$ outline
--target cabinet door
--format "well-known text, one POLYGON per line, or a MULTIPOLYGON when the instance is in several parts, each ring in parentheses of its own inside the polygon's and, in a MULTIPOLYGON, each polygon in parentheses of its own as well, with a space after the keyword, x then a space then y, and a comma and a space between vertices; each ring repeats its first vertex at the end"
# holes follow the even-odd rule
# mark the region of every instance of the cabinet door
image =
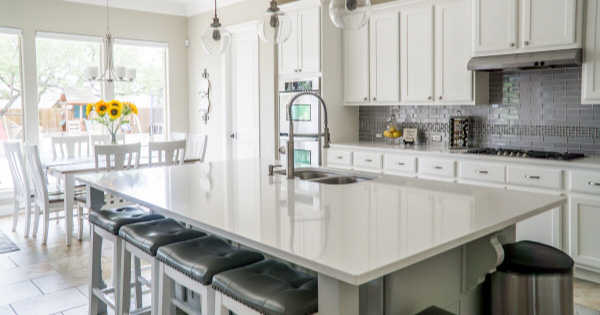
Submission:
POLYGON ((292 31, 287 41, 279 45, 279 75, 292 74, 297 73, 299 69, 298 54, 299 43, 298 36, 298 16, 297 12, 289 12, 289 16, 291 20, 292 27, 292 31))
POLYGON ((365 103, 369 101, 369 40, 368 27, 364 27, 358 30, 343 30, 343 51, 344 91, 344 98, 345 102, 358 103, 365 103))
POLYGON ((559 46, 564 45, 574 45, 576 42, 575 34, 576 8, 576 0, 523 0, 522 3, 523 20, 522 25, 522 46, 525 50, 543 47, 559 46))
POLYGON ((496 0, 492 1, 486 0, 474 0, 474 17, 473 21, 474 33, 473 45, 474 53, 490 54, 491 53, 509 53, 517 49, 517 0, 496 0))
POLYGON ((596 197, 576 197, 572 196, 570 199, 571 230, 571 255, 577 264, 581 264, 590 268, 600 268, 600 247, 598 243, 600 239, 600 230, 597 223, 600 222, 600 198, 596 197))
POLYGON ((320 72, 320 7, 312 7, 298 11, 298 21, 299 51, 298 49, 299 72, 307 73, 310 72, 320 72))
POLYGON ((399 43, 400 39, 399 28, 399 12, 391 12, 393 13, 375 14, 371 16, 370 25, 370 81, 371 101, 375 103, 383 103, 398 102, 400 99, 400 62, 399 43))
POLYGON ((461 1, 446 2, 436 6, 436 30, 435 34, 436 40, 436 78, 435 82, 436 90, 435 96, 438 103, 455 102, 471 102, 473 98, 472 88, 473 84, 473 72, 467 70, 467 64, 471 56, 471 40, 470 13, 471 7, 469 1, 459 0, 461 1))
POLYGON ((584 62, 582 68, 582 103, 589 104, 597 104, 600 100, 600 23, 598 23, 598 18, 600 15, 600 0, 588 0, 587 5, 586 34, 584 50, 584 62))
POLYGON ((433 102, 433 6, 425 6, 417 8, 404 10, 401 13, 401 88, 402 95, 401 102, 406 104, 427 103, 433 102))
POLYGON ((516 241, 527 240, 539 242, 562 250, 562 228, 561 219, 562 207, 558 207, 535 216, 520 222, 516 224, 516 241))

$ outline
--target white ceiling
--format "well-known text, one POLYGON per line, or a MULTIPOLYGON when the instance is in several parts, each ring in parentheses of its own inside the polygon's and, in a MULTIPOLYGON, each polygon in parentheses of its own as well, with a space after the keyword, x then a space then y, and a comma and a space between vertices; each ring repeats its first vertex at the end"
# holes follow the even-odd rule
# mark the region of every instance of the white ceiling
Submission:
MULTIPOLYGON (((201 13, 213 10, 214 8, 214 1, 208 0, 109 0, 109 6, 112 8, 119 8, 140 11, 166 14, 182 16, 192 16, 201 13)), ((61 0, 63 1, 74 2, 106 7, 106 0, 61 0)), ((217 4, 219 8, 244 0, 218 0, 217 4)))

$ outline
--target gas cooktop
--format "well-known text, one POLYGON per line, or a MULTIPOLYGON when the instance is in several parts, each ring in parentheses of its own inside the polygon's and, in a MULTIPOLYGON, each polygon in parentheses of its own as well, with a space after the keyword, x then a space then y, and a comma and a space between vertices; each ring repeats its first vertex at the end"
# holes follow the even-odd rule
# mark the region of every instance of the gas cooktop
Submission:
POLYGON ((575 153, 566 153, 546 151, 527 150, 529 151, 515 149, 489 148, 479 148, 477 149, 470 149, 465 153, 473 154, 492 155, 514 157, 535 158, 557 160, 562 160, 567 161, 579 158, 585 157, 585 154, 575 153))

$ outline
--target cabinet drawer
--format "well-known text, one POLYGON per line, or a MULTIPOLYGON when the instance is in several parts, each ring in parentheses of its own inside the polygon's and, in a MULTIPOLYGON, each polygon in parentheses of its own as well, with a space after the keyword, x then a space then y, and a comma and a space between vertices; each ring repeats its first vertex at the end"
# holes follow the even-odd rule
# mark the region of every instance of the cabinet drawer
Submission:
POLYGON ((416 157, 411 157, 395 155, 384 155, 384 168, 386 171, 399 172, 407 172, 414 173, 417 171, 416 166, 416 157))
POLYGON ((423 158, 425 159, 420 159, 419 164, 419 172, 422 174, 438 176, 451 177, 455 176, 455 160, 449 160, 431 159, 423 158))
POLYGON ((585 173, 581 172, 571 172, 570 177, 570 190, 578 192, 589 193, 600 195, 600 172, 585 173))
POLYGON ((382 168, 382 155, 373 153, 355 152, 354 155, 354 166, 359 168, 380 169, 382 168))
POLYGON ((334 165, 351 166, 352 164, 352 153, 351 151, 347 151, 337 150, 328 149, 327 152, 327 161, 328 165, 334 165))
POLYGON ((562 170, 540 168, 507 166, 507 182, 511 184, 554 189, 562 189, 562 170))
POLYGON ((464 179, 468 179, 475 180, 498 183, 505 183, 505 165, 464 162, 463 162, 460 169, 459 176, 464 179))

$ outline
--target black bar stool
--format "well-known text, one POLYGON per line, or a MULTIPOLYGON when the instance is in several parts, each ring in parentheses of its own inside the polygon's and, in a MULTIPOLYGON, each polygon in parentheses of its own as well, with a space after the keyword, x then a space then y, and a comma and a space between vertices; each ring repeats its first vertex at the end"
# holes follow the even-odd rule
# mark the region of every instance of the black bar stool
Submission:
MULTIPOLYGON (((118 308, 118 297, 120 285, 121 249, 122 245, 122 241, 118 236, 119 231, 124 225, 155 220, 164 218, 163 216, 150 213, 138 207, 132 206, 113 209, 97 210, 90 212, 88 219, 90 223, 91 235, 91 246, 92 250, 91 257, 90 300, 89 307, 89 314, 97 314, 107 312, 103 307, 99 307, 99 301, 110 307, 116 312, 118 308), (103 239, 113 243, 112 272, 112 286, 106 289, 102 280, 101 269, 101 252, 103 239), (114 301, 109 298, 111 292, 114 296, 114 301)), ((141 306, 141 288, 136 287, 136 303, 141 306)), ((140 269, 139 259, 135 261, 135 274, 139 273, 140 269)))
MULTIPOLYGON (((138 314, 147 312, 148 308, 139 308, 131 312, 129 311, 131 274, 130 270, 131 256, 141 259, 151 264, 152 275, 151 280, 149 285, 152 289, 150 310, 152 315, 156 315, 161 314, 158 312, 159 274, 159 264, 156 259, 156 255, 159 247, 178 242, 200 237, 208 235, 206 233, 188 228, 186 228, 180 223, 172 219, 161 219, 148 222, 127 225, 121 228, 119 232, 119 237, 125 241, 122 247, 122 265, 120 269, 121 275, 119 303, 120 310, 116 314, 138 314)), ((137 277, 134 281, 140 281, 137 277)))
POLYGON ((215 307, 215 315, 226 315, 230 311, 240 314, 246 314, 258 312, 262 314, 279 315, 314 314, 318 312, 318 278, 294 269, 282 262, 272 259, 268 259, 247 266, 223 272, 214 276, 212 286, 216 290, 215 307))
POLYGON ((215 314, 215 291, 210 285, 215 274, 255 263, 264 259, 262 254, 249 250, 234 247, 218 237, 212 236, 206 236, 186 241, 163 246, 158 249, 157 258, 160 263, 160 270, 159 313, 164 314, 175 314, 175 306, 190 314, 215 314), (201 298, 200 312, 192 309, 172 296, 175 282, 199 294, 201 298))

